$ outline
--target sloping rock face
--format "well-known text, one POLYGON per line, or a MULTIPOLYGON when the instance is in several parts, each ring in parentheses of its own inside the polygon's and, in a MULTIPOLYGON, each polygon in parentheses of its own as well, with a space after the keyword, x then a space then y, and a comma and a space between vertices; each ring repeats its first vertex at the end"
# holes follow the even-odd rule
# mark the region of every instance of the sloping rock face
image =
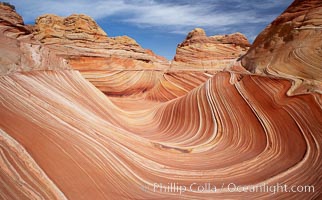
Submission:
POLYGON ((156 55, 150 50, 143 49, 134 39, 126 36, 112 37, 114 38, 107 37, 106 33, 96 24, 94 20, 87 16, 74 14, 66 18, 59 17, 54 15, 45 15, 38 18, 34 28, 34 38, 42 43, 46 48, 50 49, 51 53, 58 56, 59 62, 63 63, 74 69, 79 70, 83 76, 103 92, 109 95, 133 95, 141 92, 143 88, 147 90, 151 89, 155 83, 155 78, 160 75, 157 73, 152 73, 149 71, 164 70, 168 68, 169 64, 166 59, 156 55), (128 78, 137 76, 138 70, 140 74, 136 80, 121 86, 117 83, 111 81, 110 77, 116 74, 128 78), (150 85, 144 83, 150 82, 150 85))
POLYGON ((21 61, 26 60, 29 54, 24 54, 24 51, 20 48, 23 44, 15 38, 19 37, 23 37, 31 33, 25 25, 21 16, 15 12, 14 7, 12 7, 2 3, 0 3, 0 13, 1 11, 0 18, 0 52, 1 56, 0 61, 1 66, 0 70, 0 74, 4 74, 9 73, 12 71, 21 70, 21 61))
POLYGON ((236 33, 228 35, 218 35, 207 37, 205 31, 200 28, 196 28, 189 33, 186 38, 182 43, 178 45, 174 59, 171 68, 186 68, 210 70, 221 70, 226 67, 232 65, 236 60, 236 59, 245 54, 248 49, 250 45, 247 39, 244 35, 240 33, 236 33))
MULTIPOLYGON (((118 64, 114 66, 109 66, 109 69, 136 69, 153 68, 157 66, 162 69, 167 67, 166 59, 157 56, 150 50, 143 49, 135 40, 127 36, 122 36, 110 38, 96 23, 93 19, 87 16, 74 14, 65 18, 54 15, 45 15, 37 18, 33 34, 35 39, 54 51, 58 51, 57 54, 67 62, 71 61, 71 67, 75 69, 82 66, 85 57, 90 64, 92 59, 104 59, 107 63, 110 59, 119 60, 118 64)), ((99 62, 94 66, 87 65, 87 70, 101 67, 99 62)))
MULTIPOLYGON (((322 183, 322 95, 312 90, 306 94, 290 96, 286 95, 293 83, 288 79, 273 76, 261 76, 242 71, 236 72, 196 69, 170 68, 162 58, 142 48, 128 37, 108 38, 88 17, 78 16, 74 18, 82 22, 73 22, 73 28, 67 27, 60 22, 65 20, 58 17, 54 27, 38 22, 35 27, 26 26, 10 6, 5 6, 0 15, 5 13, 7 19, 15 19, 14 24, 0 17, 0 41, 8 41, 7 45, 0 43, 1 60, 0 93, 0 195, 2 199, 18 200, 25 199, 115 200, 138 199, 302 199, 321 199, 322 183), (74 27, 84 28, 84 35, 74 27), (88 28, 88 23, 95 27, 88 28)), ((204 37, 202 31, 197 29, 192 38, 204 37)), ((227 36, 221 40, 238 42, 227 36)))
MULTIPOLYGON (((1 4, 1 12, 0 16, 1 22, 1 50, 5 56, 0 59, 1 66, 1 74, 9 74, 18 71, 45 70, 70 69, 75 69, 80 71, 84 76, 88 80, 104 92, 110 94, 116 94, 131 95, 142 89, 146 78, 139 79, 137 84, 129 85, 131 89, 127 87, 121 89, 116 85, 112 84, 108 79, 109 74, 115 73, 115 70, 122 70, 127 72, 127 77, 133 77, 138 70, 157 71, 164 70, 169 68, 169 63, 165 58, 156 55, 150 50, 143 49, 135 40, 127 36, 109 37, 96 23, 93 19, 87 16, 74 14, 65 18, 54 15, 44 15, 37 18, 35 26, 25 26, 21 17, 9 6, 1 4), (136 90, 135 85, 138 87, 136 90)), ((144 73, 143 77, 149 77, 150 72, 144 73)), ((149 86, 145 89, 149 89, 153 86, 149 86)), ((152 83, 156 82, 152 79, 152 83)))
POLYGON ((290 81, 249 75, 243 76, 220 72, 200 87, 194 89, 183 96, 163 103, 125 97, 118 99, 107 97, 88 82, 77 71, 58 70, 54 71, 37 71, 11 74, 0 78, 0 117, 1 179, 7 187, 0 187, 0 194, 7 199, 134 199, 241 199, 245 198, 258 199, 318 199, 321 190, 322 158, 321 150, 322 138, 322 125, 321 96, 314 94, 287 97, 285 93, 291 85, 290 81), (313 186, 316 191, 304 192, 283 192, 279 189, 262 189, 286 184, 289 191, 292 186, 313 186), (257 192, 237 192, 232 185, 258 187, 257 192), (160 187, 172 183, 182 188, 171 192, 160 187), (216 192, 210 191, 194 192, 206 184, 211 184, 211 188, 217 188, 216 192), (22 181, 25 187, 20 187, 22 181))
POLYGON ((284 13, 275 20, 257 37, 247 55, 242 58, 242 65, 248 70, 257 74, 266 74, 296 80, 295 84, 291 92, 294 93, 304 93, 313 90, 321 92, 322 90, 322 13, 322 2, 319 0, 296 0, 284 13))

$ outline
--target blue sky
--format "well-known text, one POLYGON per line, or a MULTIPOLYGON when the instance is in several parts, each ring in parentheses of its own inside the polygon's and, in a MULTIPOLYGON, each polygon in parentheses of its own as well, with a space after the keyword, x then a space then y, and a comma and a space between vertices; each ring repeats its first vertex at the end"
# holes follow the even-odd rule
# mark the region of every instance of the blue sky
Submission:
POLYGON ((15 6, 17 11, 23 17, 26 24, 33 24, 36 17, 40 15, 49 13, 64 16, 68 16, 73 13, 79 13, 86 14, 94 18, 98 24, 102 27, 109 36, 114 36, 127 35, 135 39, 142 47, 151 49, 156 53, 169 59, 173 58, 177 44, 183 41, 189 31, 197 27, 204 28, 208 36, 219 34, 229 34, 235 32, 240 32, 246 35, 248 39, 252 42, 259 33, 273 20, 291 4, 294 0, 90 0, 30 0, 26 1, 22 0, 6 0, 15 6))

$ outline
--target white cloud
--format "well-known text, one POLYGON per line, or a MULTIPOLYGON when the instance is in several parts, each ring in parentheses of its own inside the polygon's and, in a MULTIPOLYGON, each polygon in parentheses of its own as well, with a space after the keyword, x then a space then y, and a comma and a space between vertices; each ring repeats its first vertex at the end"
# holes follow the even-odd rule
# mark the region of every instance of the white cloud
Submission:
POLYGON ((258 23, 266 21, 263 17, 256 16, 256 13, 247 11, 242 11, 220 12, 221 8, 216 8, 214 4, 210 2, 190 5, 183 5, 172 3, 160 3, 150 0, 129 1, 121 0, 118 1, 114 0, 94 0, 90 1, 80 0, 63 1, 43 0, 42 1, 36 0, 23 1, 17 0, 8 0, 17 7, 18 11, 24 18, 26 22, 32 22, 38 15, 49 13, 55 14, 63 16, 67 16, 73 13, 84 13, 96 19, 100 19, 114 15, 125 15, 128 17, 122 20, 128 22, 135 24, 138 24, 150 26, 205 26, 214 27, 230 25, 246 22, 253 23, 258 23))
POLYGON ((16 0, 9 0, 10 3, 16 6, 17 10, 24 18, 25 22, 30 22, 34 21, 34 19, 40 15, 45 14, 56 14, 60 16, 68 16, 74 13, 81 13, 86 14, 94 18, 94 19, 98 19, 113 15, 117 13, 126 11, 126 10, 130 9, 130 5, 126 5, 123 1, 114 1, 110 0, 106 1, 96 1, 98 0, 90 1, 81 0, 75 1, 77 0, 65 1, 59 0, 55 1, 51 0, 45 0, 41 1, 35 0, 24 1, 16 0))
MULTIPOLYGON (((49 13, 64 16, 68 16, 74 13, 82 13, 90 16, 97 20, 106 18, 106 20, 112 19, 122 22, 142 27, 151 27, 161 29, 170 33, 181 34, 185 34, 195 27, 201 27, 212 32, 219 32, 228 31, 226 33, 238 31, 242 27, 244 29, 246 25, 250 27, 257 24, 267 24, 276 17, 274 14, 263 14, 262 10, 275 7, 281 7, 281 4, 287 4, 279 1, 263 0, 259 3, 252 0, 247 1, 243 0, 216 0, 218 1, 208 0, 191 1, 185 0, 176 1, 164 0, 160 1, 154 0, 73 0, 66 1, 60 0, 30 0, 26 1, 16 0, 6 0, 14 5, 27 23, 31 23, 40 15, 49 13)), ((245 33, 250 34, 250 28, 245 33)))

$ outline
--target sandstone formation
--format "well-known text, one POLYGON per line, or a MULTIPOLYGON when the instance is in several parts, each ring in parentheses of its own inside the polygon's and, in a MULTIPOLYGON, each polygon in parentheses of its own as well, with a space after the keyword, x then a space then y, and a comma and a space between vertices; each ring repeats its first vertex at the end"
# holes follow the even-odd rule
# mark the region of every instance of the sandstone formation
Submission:
POLYGON ((243 66, 250 71, 259 74, 266 74, 295 80, 295 84, 291 92, 296 93, 304 93, 312 91, 322 91, 322 16, 322 1, 318 0, 297 0, 275 20, 257 37, 247 55, 243 57, 242 62, 243 66))
MULTIPOLYGON (((187 39, 179 45, 175 59, 171 63, 149 50, 143 49, 132 39, 125 36, 112 38, 107 36, 91 18, 83 15, 72 15, 66 18, 50 15, 41 16, 33 27, 25 25, 19 15, 8 5, 0 4, 0 179, 0 199, 64 199, 79 200, 98 199, 251 199, 321 199, 322 183, 322 94, 312 86, 306 94, 287 96, 288 92, 294 83, 285 76, 299 81, 299 75, 288 69, 283 76, 279 73, 258 75, 242 70, 238 59, 247 49, 249 45, 246 38, 240 34, 207 37, 202 29, 196 29, 187 35, 187 39), (288 191, 281 191, 286 183, 288 191), (258 187, 256 191, 250 189, 258 187)), ((270 54, 258 45, 258 38, 249 53, 242 58, 245 67, 255 66, 260 69, 259 53, 270 54), (249 64, 250 57, 254 65, 249 64)), ((315 50, 310 48, 311 43, 307 43, 307 55, 316 58, 315 50)), ((315 1, 304 0, 299 3, 305 5, 315 1)), ((300 73, 300 63, 293 62, 300 73)), ((316 14, 311 20, 320 21, 316 14)), ((301 66, 307 71, 307 62, 301 66)), ((316 74, 315 81, 322 81, 316 74)), ((296 43, 294 37, 289 43, 296 43)), ((292 6, 298 6, 298 0, 292 6)))
MULTIPOLYGON (((156 55, 150 50, 143 49, 135 40, 126 36, 110 37, 98 26, 94 20, 87 16, 74 14, 65 18, 54 15, 45 15, 37 18, 36 23, 33 27, 25 26, 22 19, 12 8, 5 5, 0 5, 1 13, 1 25, 0 34, 2 34, 0 48, 4 55, 8 55, 0 60, 1 68, 1 74, 9 74, 18 71, 45 70, 70 69, 75 69, 80 71, 86 79, 90 81, 104 92, 113 94, 120 91, 127 95, 128 91, 143 89, 140 86, 135 90, 134 86, 130 89, 126 88, 122 89, 116 87, 116 85, 111 85, 108 79, 109 74, 114 73, 119 70, 123 70, 123 72, 128 72, 128 77, 134 77, 138 70, 142 71, 143 76, 149 76, 150 71, 166 70, 169 66, 169 62, 165 58, 156 55)), ((138 85, 143 85, 145 80, 144 78, 138 82, 143 82, 138 85)))
MULTIPOLYGON (((62 18, 54 15, 46 15, 38 18, 36 22, 34 35, 35 39, 42 41, 54 54, 58 56, 62 63, 66 63, 69 67, 80 71, 86 79, 93 83, 98 88, 106 94, 114 95, 127 95, 136 94, 144 88, 149 89, 153 87, 147 82, 151 79, 153 85, 154 79, 148 78, 153 70, 163 70, 167 68, 169 64, 165 59, 155 55, 151 50, 144 49, 137 44, 135 40, 126 36, 122 36, 111 38, 106 36, 105 32, 89 17, 82 15, 72 15, 66 18, 62 18), (116 73, 120 73, 120 76, 131 77, 139 77, 130 84, 122 84, 111 82, 110 76, 116 73)), ((153 73, 152 76, 159 76, 153 73)))
POLYGON ((60 39, 90 41, 94 42, 94 41, 107 39, 107 35, 96 23, 93 19, 88 16, 84 15, 78 15, 74 14, 65 18, 54 15, 47 15, 41 16, 36 19, 35 31, 35 35, 36 39, 45 42, 50 43, 59 42, 60 39))
MULTIPOLYGON (((6 138, 8 134, 27 150, 28 158, 32 157, 37 165, 30 166, 32 175, 22 176, 19 180, 15 174, 23 174, 25 169, 13 159, 23 162, 14 148, 10 149, 11 154, 3 153, 2 159, 8 159, 1 162, 1 178, 5 183, 9 182, 13 185, 1 189, 1 196, 22 199, 33 198, 30 194, 14 184, 23 183, 31 194, 43 199, 53 199, 54 194, 62 194, 69 199, 158 199, 163 198, 180 199, 237 199, 245 197, 256 199, 311 199, 319 197, 319 192, 296 193, 270 192, 244 193, 227 191, 227 185, 215 193, 211 191, 195 192, 187 191, 180 195, 179 192, 165 192, 153 189, 154 184, 163 184, 176 183, 188 187, 193 183, 200 185, 207 183, 220 187, 224 183, 232 183, 245 186, 265 184, 314 185, 316 191, 321 191, 321 173, 322 166, 320 148, 322 141, 321 97, 316 94, 301 95, 290 98, 284 95, 291 85, 289 81, 246 75, 239 81, 239 75, 224 73, 217 74, 203 85, 191 91, 181 98, 159 104, 143 100, 114 99, 115 103, 86 81, 77 71, 38 71, 13 74, 0 78, 1 110, 1 138, 6 138), (42 175, 35 172, 40 167, 55 185, 41 182, 42 175), (55 192, 57 187, 62 192, 55 192), (141 190, 144 185, 147 189, 141 190)), ((2 146, 4 152, 9 151, 6 146, 2 146)))
POLYGON ((236 59, 245 54, 248 49, 250 45, 247 39, 244 35, 240 33, 236 33, 228 35, 218 35, 207 37, 205 31, 200 28, 196 28, 189 33, 186 38, 182 43, 178 45, 174 59, 171 68, 187 69, 191 69, 216 70, 221 70, 231 66, 235 63, 236 59))
POLYGON ((23 55, 23 51, 20 47, 22 46, 21 42, 16 39, 18 37, 23 37, 31 32, 24 26, 23 20, 21 16, 15 12, 14 8, 9 6, 5 4, 0 3, 1 16, 0 19, 0 52, 1 56, 0 61, 1 66, 0 70, 0 74, 5 74, 15 70, 21 66, 21 60, 25 60, 26 57, 23 55))

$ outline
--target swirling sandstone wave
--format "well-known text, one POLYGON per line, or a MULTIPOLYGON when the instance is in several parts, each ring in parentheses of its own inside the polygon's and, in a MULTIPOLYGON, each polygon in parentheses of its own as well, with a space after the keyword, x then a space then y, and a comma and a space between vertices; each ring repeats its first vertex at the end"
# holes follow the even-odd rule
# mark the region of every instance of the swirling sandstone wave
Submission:
MULTIPOLYGON (((9 7, 1 4, 0 41, 6 41, 9 45, 0 44, 0 54, 9 56, 0 61, 0 171, 0 198, 6 199, 208 199, 321 199, 322 181, 322 156, 321 152, 322 136, 322 95, 313 89, 304 94, 291 96, 286 95, 294 82, 280 77, 255 75, 244 72, 236 59, 248 48, 239 46, 247 40, 234 36, 207 37, 198 29, 179 46, 175 60, 171 63, 143 48, 127 37, 108 38, 91 18, 79 14, 64 18, 53 15, 39 17, 35 27, 24 26, 22 19, 9 7), (314 192, 233 192, 229 190, 228 183, 243 186, 258 186, 263 185, 314 186, 314 192), (215 192, 206 187, 203 191, 197 191, 197 186, 207 187, 207 183, 217 188, 215 192), (188 189, 181 192, 177 189, 166 189, 174 184, 188 189)), ((296 77, 291 72, 288 77, 296 77)), ((253 54, 249 53, 244 59, 253 54)))
MULTIPOLYGON (((83 79, 79 73, 72 71, 50 72, 37 72, 18 73, 0 78, 1 104, 1 128, 11 135, 19 144, 26 147, 29 153, 68 199, 87 199, 95 197, 96 199, 145 198, 178 198, 177 193, 142 191, 140 186, 149 184, 151 189, 154 183, 162 183, 166 185, 172 182, 188 185, 194 182, 200 184, 211 182, 217 185, 231 182, 241 185, 249 185, 265 183, 272 184, 279 183, 302 185, 314 185, 317 192, 321 190, 321 180, 314 177, 322 171, 320 150, 322 125, 321 96, 317 94, 288 97, 284 95, 291 85, 289 81, 248 75, 244 76, 226 73, 219 73, 202 85, 181 98, 160 104, 147 104, 139 110, 131 110, 131 104, 116 106, 98 90, 83 79)), ((217 193, 206 192, 198 193, 186 192, 179 197, 189 199, 249 197, 258 198, 272 198, 273 193, 231 193, 224 190, 217 193)), ((289 193, 288 198, 315 197, 320 193, 289 193)), ((283 197, 286 193, 276 193, 274 197, 283 197)), ((1 177, 6 182, 7 178, 1 177)))
POLYGON ((67 199, 64 195, 56 186, 46 175, 24 148, 8 134, 0 129, 0 137, 1 169, 1 183, 2 187, 0 196, 4 199, 67 199))

